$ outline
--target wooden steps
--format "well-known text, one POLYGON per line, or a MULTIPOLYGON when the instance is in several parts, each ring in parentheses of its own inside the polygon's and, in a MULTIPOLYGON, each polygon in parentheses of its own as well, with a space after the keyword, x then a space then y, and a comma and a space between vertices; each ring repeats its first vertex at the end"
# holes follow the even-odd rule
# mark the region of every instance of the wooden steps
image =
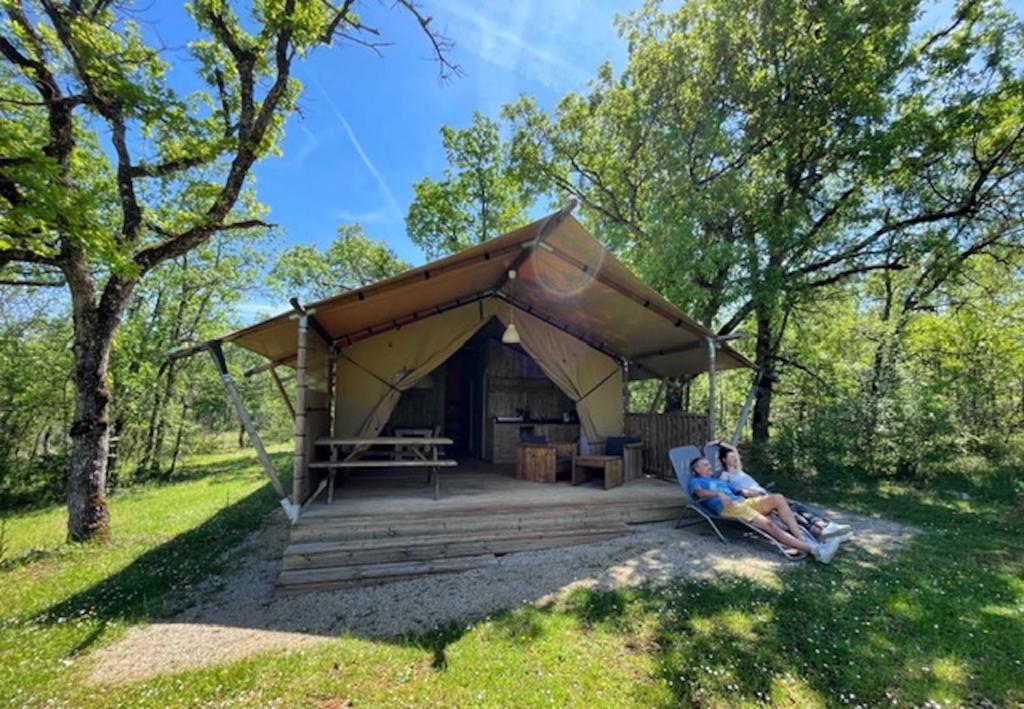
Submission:
POLYGON ((414 562, 382 563, 318 568, 283 571, 278 578, 277 589, 280 594, 336 589, 400 581, 426 575, 460 572, 495 564, 494 554, 481 556, 449 558, 414 562))
POLYGON ((488 530, 471 534, 461 533, 440 534, 420 537, 409 536, 344 542, 321 542, 290 545, 284 552, 283 566, 285 570, 361 564, 425 560, 443 558, 478 556, 486 554, 503 554, 518 551, 550 548, 603 540, 628 533, 628 525, 620 524, 590 528, 511 530, 488 530))
POLYGON ((405 492, 392 480, 364 483, 330 505, 312 505, 290 529, 290 542, 284 553, 277 589, 283 593, 322 590, 400 581, 426 575, 460 572, 493 564, 497 556, 515 552, 594 543, 629 533, 629 525, 678 519, 685 508, 684 498, 675 487, 658 482, 637 481, 612 491, 566 486, 546 486, 519 482, 497 475, 475 477, 463 482, 453 477, 446 496, 438 501, 423 499, 420 490, 405 492))
POLYGON ((508 507, 443 513, 429 512, 406 513, 398 517, 383 515, 366 515, 309 519, 304 517, 289 531, 292 543, 373 539, 453 533, 473 533, 488 530, 511 530, 589 528, 610 524, 637 524, 678 519, 686 507, 673 501, 668 503, 649 503, 631 506, 613 505, 582 507, 508 507))

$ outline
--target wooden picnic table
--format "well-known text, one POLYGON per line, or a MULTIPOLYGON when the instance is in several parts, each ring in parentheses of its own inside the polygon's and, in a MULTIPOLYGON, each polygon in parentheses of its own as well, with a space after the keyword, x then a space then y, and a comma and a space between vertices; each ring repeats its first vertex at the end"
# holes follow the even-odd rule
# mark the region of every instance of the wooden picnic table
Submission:
MULTIPOLYGON (((435 437, 384 436, 369 438, 342 438, 320 437, 315 442, 315 446, 330 447, 330 460, 311 463, 309 467, 328 469, 328 503, 333 503, 333 490, 336 473, 340 469, 413 467, 424 467, 428 469, 428 483, 433 479, 435 500, 439 499, 439 467, 455 467, 458 463, 452 459, 439 457, 441 447, 455 443, 451 438, 435 437), (372 446, 391 447, 395 454, 411 451, 416 457, 411 460, 366 460, 361 457, 372 446)), ((320 492, 322 485, 309 500, 312 501, 320 492)))

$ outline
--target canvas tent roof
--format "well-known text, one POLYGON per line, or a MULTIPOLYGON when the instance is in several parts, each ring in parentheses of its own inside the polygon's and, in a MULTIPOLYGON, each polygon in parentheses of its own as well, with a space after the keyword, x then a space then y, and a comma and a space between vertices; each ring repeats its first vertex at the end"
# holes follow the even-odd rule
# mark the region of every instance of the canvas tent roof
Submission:
MULTIPOLYGON (((466 250, 371 285, 305 306, 315 310, 315 319, 339 349, 478 299, 497 298, 562 330, 610 356, 630 360, 630 379, 686 375, 705 371, 708 367, 705 338, 712 334, 639 280, 567 212, 562 210, 530 224, 466 250), (519 277, 509 282, 506 273, 514 267, 519 277)), ((222 338, 284 365, 295 364, 298 324, 288 311, 222 338)), ((716 365, 720 370, 754 365, 728 347, 720 347, 716 365)))

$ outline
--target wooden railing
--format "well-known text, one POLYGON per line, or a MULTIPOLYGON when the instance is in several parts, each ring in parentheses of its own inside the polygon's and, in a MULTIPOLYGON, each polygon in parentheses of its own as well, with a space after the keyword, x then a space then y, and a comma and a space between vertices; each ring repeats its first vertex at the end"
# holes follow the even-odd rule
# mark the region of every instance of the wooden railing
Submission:
POLYGON ((679 446, 691 444, 701 447, 707 442, 707 417, 701 414, 675 412, 658 414, 627 413, 625 419, 626 434, 641 437, 644 445, 643 452, 643 468, 646 473, 673 480, 675 475, 668 458, 669 449, 679 446))

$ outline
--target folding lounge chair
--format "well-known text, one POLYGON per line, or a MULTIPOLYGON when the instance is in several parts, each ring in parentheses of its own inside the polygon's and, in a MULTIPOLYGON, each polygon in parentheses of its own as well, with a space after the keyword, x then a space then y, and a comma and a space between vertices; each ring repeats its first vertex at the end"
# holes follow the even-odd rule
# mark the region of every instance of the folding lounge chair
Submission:
MULTIPOLYGON (((711 462, 715 477, 720 476, 723 471, 722 465, 718 459, 718 455, 720 444, 716 443, 707 443, 704 448, 704 456, 711 462)), ((788 498, 792 502, 796 502, 806 510, 823 519, 828 517, 813 506, 799 501, 788 498)), ((774 513, 768 517, 778 527, 786 529, 784 524, 774 513)), ((769 482, 762 485, 763 488, 770 491, 774 488, 775 482, 769 482)))
MULTIPOLYGON (((693 461, 702 456, 701 451, 694 445, 672 448, 669 453, 670 460, 675 471, 677 479, 688 501, 687 508, 693 511, 709 524, 720 540, 726 543, 730 541, 721 531, 716 523, 725 521, 741 525, 772 545, 786 559, 795 561, 805 559, 807 554, 802 552, 796 553, 790 553, 784 545, 770 535, 754 526, 733 518, 724 518, 713 514, 698 501, 691 497, 688 488, 691 472, 690 466, 693 461)), ((684 524, 681 517, 675 528, 699 524, 701 520, 697 520, 684 524)))

